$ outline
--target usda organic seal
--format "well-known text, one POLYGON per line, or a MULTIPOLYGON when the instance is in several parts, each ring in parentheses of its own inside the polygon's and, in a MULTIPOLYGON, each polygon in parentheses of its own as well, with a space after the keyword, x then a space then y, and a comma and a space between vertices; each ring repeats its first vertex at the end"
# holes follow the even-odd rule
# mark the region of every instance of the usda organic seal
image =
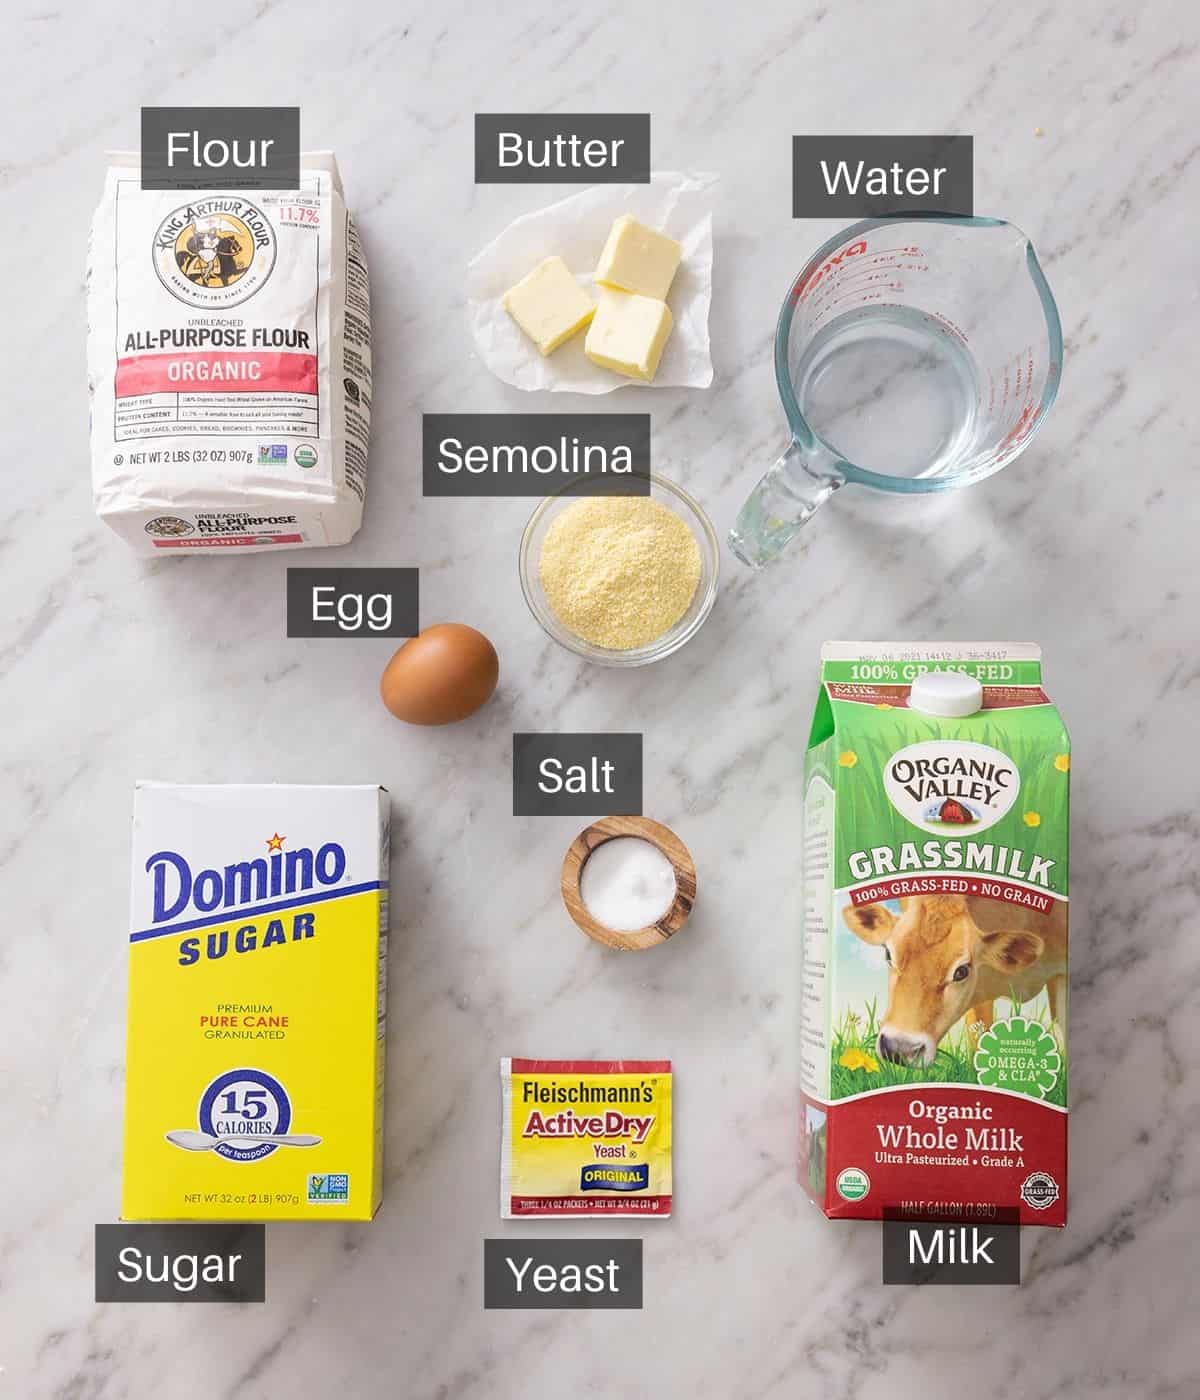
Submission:
POLYGON ((838 1193, 842 1198, 850 1202, 860 1201, 868 1195, 870 1188, 870 1181, 866 1172, 858 1168, 850 1167, 842 1170, 836 1179, 835 1186, 838 1193))

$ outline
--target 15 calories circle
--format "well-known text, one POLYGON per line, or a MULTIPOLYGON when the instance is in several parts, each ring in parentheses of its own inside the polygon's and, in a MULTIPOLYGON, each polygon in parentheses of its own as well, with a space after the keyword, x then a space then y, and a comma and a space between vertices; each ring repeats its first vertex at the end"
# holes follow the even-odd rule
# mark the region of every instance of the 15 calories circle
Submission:
POLYGON ((289 1097, 282 1084, 270 1074, 254 1068, 238 1068, 220 1075, 207 1086, 201 1098, 198 1117, 201 1130, 223 1140, 212 1149, 215 1154, 235 1162, 248 1162, 262 1159, 276 1150, 278 1144, 254 1142, 256 1137, 286 1133, 291 1125, 292 1111, 289 1097), (245 1139, 245 1146, 232 1142, 233 1138, 245 1139))

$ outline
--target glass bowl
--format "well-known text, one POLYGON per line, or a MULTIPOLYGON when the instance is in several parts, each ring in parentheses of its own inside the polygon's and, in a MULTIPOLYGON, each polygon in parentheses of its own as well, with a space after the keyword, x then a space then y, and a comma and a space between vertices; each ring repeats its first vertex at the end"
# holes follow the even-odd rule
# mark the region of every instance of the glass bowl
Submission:
POLYGON ((685 490, 663 477, 650 473, 650 496, 686 522, 699 548, 702 568, 696 591, 686 612, 671 628, 649 645, 624 651, 597 646, 574 634, 561 623, 549 605, 540 581, 541 548, 547 530, 558 514, 585 494, 572 485, 542 500, 532 514, 521 538, 518 569, 528 608, 545 632, 566 649, 597 664, 615 667, 635 667, 652 663, 676 652, 697 633, 711 611, 716 598, 720 563, 719 543, 711 523, 703 509, 685 490))

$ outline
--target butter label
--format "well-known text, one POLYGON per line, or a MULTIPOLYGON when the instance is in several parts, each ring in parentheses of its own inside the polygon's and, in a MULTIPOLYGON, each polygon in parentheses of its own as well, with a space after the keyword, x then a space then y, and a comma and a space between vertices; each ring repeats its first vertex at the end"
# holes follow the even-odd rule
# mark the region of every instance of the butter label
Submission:
POLYGON ((508 114, 480 113, 475 116, 475 183, 648 183, 650 178, 650 115, 646 113, 540 113, 508 114))
POLYGON ((135 798, 122 1216, 128 1220, 370 1219, 381 1199, 388 831, 388 796, 378 787, 254 786, 182 786, 139 783, 135 798))
POLYGON ((563 1215, 670 1216, 672 1201, 671 1061, 565 1061, 506 1059, 501 1061, 503 1111, 501 1179, 501 1218, 563 1215))

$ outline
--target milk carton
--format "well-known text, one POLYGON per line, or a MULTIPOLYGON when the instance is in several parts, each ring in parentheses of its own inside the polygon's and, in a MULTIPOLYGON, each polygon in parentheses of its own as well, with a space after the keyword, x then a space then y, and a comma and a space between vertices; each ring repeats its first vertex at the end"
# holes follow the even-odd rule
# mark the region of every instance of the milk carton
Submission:
POLYGON ((388 794, 377 786, 188 786, 140 782, 135 792, 122 1217, 128 1220, 370 1219, 381 1202, 389 827, 388 794))
POLYGON ((802 1182, 830 1218, 1006 1218, 1026 1224, 1063 1225, 1066 1218, 1067 1118, 1067 949, 1069 744, 1061 719, 1042 688, 1040 649, 1030 644, 876 644, 836 642, 823 647, 821 685, 805 765, 805 916, 801 1012, 802 1182))

